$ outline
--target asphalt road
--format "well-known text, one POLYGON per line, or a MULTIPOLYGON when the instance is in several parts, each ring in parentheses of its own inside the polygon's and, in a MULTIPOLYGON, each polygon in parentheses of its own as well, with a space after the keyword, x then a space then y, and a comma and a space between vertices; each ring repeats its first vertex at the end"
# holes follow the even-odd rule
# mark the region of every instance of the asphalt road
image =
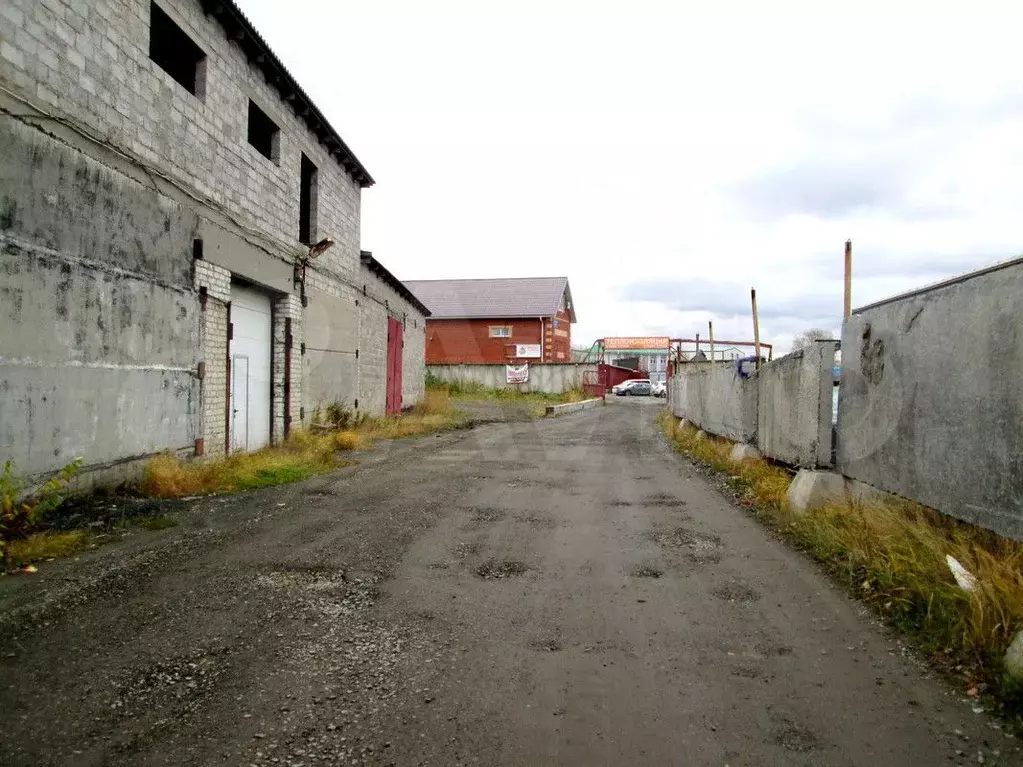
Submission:
POLYGON ((44 566, 38 575, 0 578, 0 765, 394 764, 399 765, 870 765, 1021 764, 1018 743, 934 677, 801 556, 723 497, 706 477, 670 451, 652 423, 659 401, 629 398, 587 412, 534 423, 506 423, 380 447, 351 468, 301 484, 232 498, 197 500, 176 513, 178 528, 138 533, 77 559, 44 566))

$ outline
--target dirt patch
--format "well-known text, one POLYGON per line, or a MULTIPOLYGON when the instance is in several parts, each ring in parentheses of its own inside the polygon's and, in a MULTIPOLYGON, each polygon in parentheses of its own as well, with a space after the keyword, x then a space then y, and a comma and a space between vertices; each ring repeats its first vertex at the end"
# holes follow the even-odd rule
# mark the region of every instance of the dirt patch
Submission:
POLYGON ((632 570, 630 574, 634 577, 653 578, 660 578, 664 571, 652 566, 641 566, 632 570))
POLYGON ((617 500, 612 502, 608 505, 613 508, 624 507, 630 507, 633 505, 631 501, 617 500))
POLYGON ((754 590, 745 585, 733 582, 725 584, 714 589, 711 593, 719 599, 732 603, 749 604, 759 600, 760 594, 754 590))
POLYGON ((486 580, 501 579, 518 576, 525 574, 529 569, 523 562, 515 560, 500 560, 490 559, 475 568, 474 572, 479 577, 486 580))

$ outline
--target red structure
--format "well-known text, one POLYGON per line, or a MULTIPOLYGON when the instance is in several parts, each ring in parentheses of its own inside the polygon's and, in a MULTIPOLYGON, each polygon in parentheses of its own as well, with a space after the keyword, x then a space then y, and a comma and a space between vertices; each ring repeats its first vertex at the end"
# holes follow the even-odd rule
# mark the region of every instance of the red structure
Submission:
POLYGON ((386 374, 386 389, 385 412, 389 414, 400 413, 403 405, 402 396, 403 354, 403 326, 401 320, 394 317, 388 317, 387 361, 386 374))
POLYGON ((571 362, 571 325, 576 319, 567 278, 554 278, 406 281, 405 285, 432 313, 426 324, 426 364, 557 362, 571 362))

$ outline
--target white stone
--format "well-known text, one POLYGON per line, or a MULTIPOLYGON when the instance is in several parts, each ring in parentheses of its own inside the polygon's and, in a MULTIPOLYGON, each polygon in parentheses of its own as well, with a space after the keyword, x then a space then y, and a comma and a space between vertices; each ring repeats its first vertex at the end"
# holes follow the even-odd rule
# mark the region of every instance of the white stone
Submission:
POLYGON ((733 446, 729 456, 730 460, 738 462, 747 459, 756 459, 761 457, 761 452, 751 445, 742 443, 738 443, 733 446))
POLYGON ((1014 679, 1023 682, 1023 631, 1020 631, 1010 645, 1006 653, 1004 662, 1006 672, 1014 679))
POLYGON ((704 440, 707 436, 706 432, 701 429, 696 433, 695 438, 695 439, 700 440, 704 440))
POLYGON ((790 485, 786 497, 787 508, 798 516, 833 502, 843 502, 849 498, 845 478, 836 472, 816 471, 801 469, 790 485))

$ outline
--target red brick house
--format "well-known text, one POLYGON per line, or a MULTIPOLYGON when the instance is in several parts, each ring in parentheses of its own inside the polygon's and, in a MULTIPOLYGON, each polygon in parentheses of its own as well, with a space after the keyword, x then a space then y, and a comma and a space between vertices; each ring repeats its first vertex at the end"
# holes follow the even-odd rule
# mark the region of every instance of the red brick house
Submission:
POLYGON ((432 313, 426 324, 426 364, 533 362, 571 362, 571 323, 577 321, 567 277, 548 278, 521 278, 408 281, 404 284, 432 313))

